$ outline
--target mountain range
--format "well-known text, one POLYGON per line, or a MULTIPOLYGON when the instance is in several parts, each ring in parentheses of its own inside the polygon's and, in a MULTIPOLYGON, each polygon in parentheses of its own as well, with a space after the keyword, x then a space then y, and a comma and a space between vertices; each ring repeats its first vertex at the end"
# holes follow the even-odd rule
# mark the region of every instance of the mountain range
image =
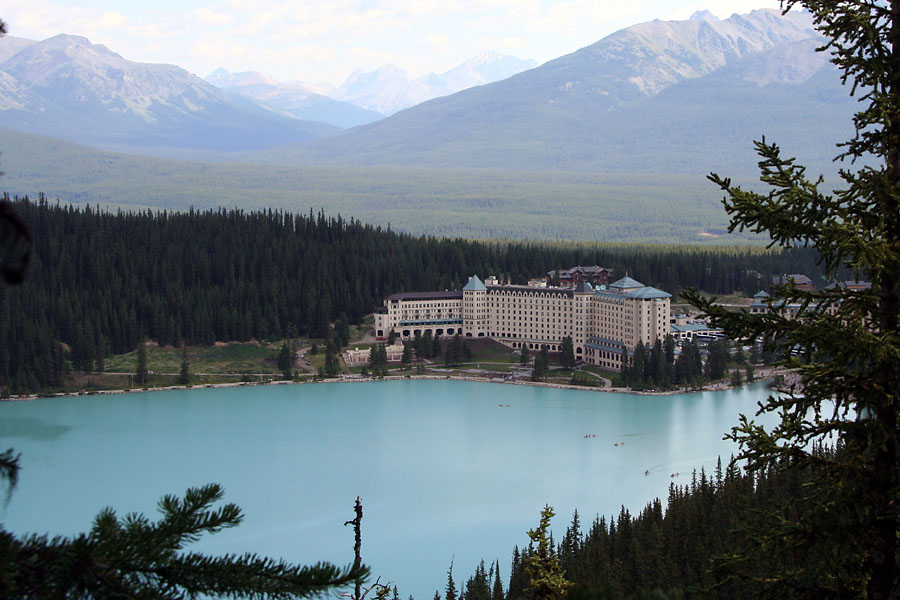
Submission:
POLYGON ((241 96, 226 92, 175 65, 134 63, 104 47, 79 36, 58 35, 36 43, 7 37, 0 39, 0 74, 0 127, 61 138, 100 148, 148 154, 175 156, 208 155, 264 148, 311 139, 336 132, 338 128, 323 123, 307 122, 277 114, 241 96))
POLYGON ((298 82, 279 82, 258 71, 232 73, 225 69, 218 69, 205 78, 207 82, 258 101, 269 107, 301 119, 326 122, 341 127, 347 128, 372 122, 435 97, 446 96, 468 88, 501 80, 536 66, 536 61, 520 59, 492 52, 487 52, 470 59, 442 74, 432 73, 410 80, 406 72, 394 65, 386 65, 368 73, 357 69, 339 88, 298 82))
POLYGON ((753 167, 752 141, 767 133, 819 165, 828 164, 835 153, 834 144, 851 134, 848 118, 855 107, 826 56, 815 51, 820 42, 808 13, 762 9, 720 21, 705 12, 687 21, 651 21, 619 31, 590 46, 507 79, 422 103, 387 119, 306 144, 255 154, 253 159, 266 162, 416 165, 434 167, 485 167, 514 169, 649 170, 660 172, 708 172, 710 168, 753 167))
MULTIPOLYGON (((853 137, 851 116, 858 107, 825 54, 815 51, 821 43, 808 12, 763 9, 721 20, 703 12, 686 21, 652 21, 618 31, 585 48, 507 78, 428 100, 382 119, 345 130, 297 118, 287 99, 334 107, 347 108, 321 92, 338 95, 337 90, 298 89, 298 94, 259 73, 217 73, 218 83, 281 99, 282 106, 220 89, 175 66, 134 64, 105 48, 73 36, 58 36, 42 42, 0 38, 0 127, 71 140, 93 147, 179 158, 192 155, 248 163, 214 168, 196 163, 141 163, 139 158, 85 153, 91 169, 119 163, 141 176, 138 196, 122 169, 103 169, 102 187, 109 191, 102 201, 185 208, 253 196, 258 204, 278 195, 278 206, 295 210, 352 209, 352 215, 438 235, 517 236, 592 239, 601 233, 611 239, 666 239, 665 224, 658 220, 648 229, 649 212, 678 224, 678 239, 723 227, 717 192, 702 180, 712 170, 752 183, 757 173, 752 141, 766 135, 814 172, 835 173, 836 143, 853 137), (317 187, 299 192, 315 176, 317 187), (166 198, 153 202, 157 190, 165 190, 166 198)), ((78 147, 54 145, 45 138, 11 139, 1 146, 6 166, 19 143, 30 148, 15 160, 5 180, 27 182, 28 188, 6 188, 9 192, 52 190, 63 199, 89 203, 101 184, 65 167, 63 160, 78 162, 78 147)), ((408 79, 395 67, 349 78, 342 92, 374 90, 393 79, 401 91, 408 79)))

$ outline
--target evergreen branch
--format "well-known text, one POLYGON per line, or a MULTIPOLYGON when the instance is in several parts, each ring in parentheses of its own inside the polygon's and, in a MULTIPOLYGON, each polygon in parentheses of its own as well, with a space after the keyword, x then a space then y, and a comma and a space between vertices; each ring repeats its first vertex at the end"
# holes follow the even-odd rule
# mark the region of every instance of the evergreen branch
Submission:
POLYGON ((195 598, 199 595, 281 599, 317 596, 337 587, 366 578, 368 568, 359 564, 341 568, 328 563, 300 566, 251 554, 210 557, 198 553, 178 554, 185 542, 195 540, 203 532, 213 533, 240 521, 240 511, 231 503, 213 511, 211 505, 222 498, 222 490, 217 484, 188 489, 183 499, 167 495, 160 502, 161 520, 153 524, 140 514, 130 514, 120 520, 110 508, 98 513, 90 532, 73 538, 30 536, 18 539, 0 528, 0 597, 33 597, 171 599, 195 598))
POLYGON ((0 453, 0 480, 6 480, 8 485, 6 501, 8 502, 11 494, 17 484, 18 480, 20 454, 15 454, 12 448, 0 453))

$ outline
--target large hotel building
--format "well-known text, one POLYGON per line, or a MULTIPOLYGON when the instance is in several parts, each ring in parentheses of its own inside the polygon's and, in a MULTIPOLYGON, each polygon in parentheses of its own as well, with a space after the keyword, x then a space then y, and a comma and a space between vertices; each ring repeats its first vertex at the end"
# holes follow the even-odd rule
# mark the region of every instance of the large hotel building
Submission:
POLYGON ((638 342, 654 345, 669 333, 671 294, 642 284, 626 276, 611 284, 594 286, 583 280, 574 287, 555 287, 500 284, 493 276, 483 282, 473 275, 463 289, 457 291, 400 293, 389 296, 375 315, 376 337, 386 338, 392 330, 403 340, 430 332, 432 336, 488 337, 512 348, 561 350, 562 338, 571 336, 576 357, 591 365, 618 370, 628 363, 638 342))

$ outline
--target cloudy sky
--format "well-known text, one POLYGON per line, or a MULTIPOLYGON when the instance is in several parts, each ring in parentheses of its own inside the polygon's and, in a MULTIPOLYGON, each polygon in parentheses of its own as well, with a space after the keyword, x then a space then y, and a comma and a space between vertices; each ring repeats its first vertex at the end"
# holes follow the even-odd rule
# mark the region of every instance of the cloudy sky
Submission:
POLYGON ((62 33, 81 35, 96 43, 102 43, 131 61, 175 63, 202 77, 221 66, 233 71, 260 70, 281 81, 295 80, 340 85, 354 69, 370 70, 386 64, 396 64, 412 77, 432 72, 443 72, 476 55, 489 50, 543 62, 583 47, 618 29, 652 19, 686 19, 696 10, 707 9, 721 18, 761 7, 778 7, 775 0, 292 0, 225 0, 221 1, 173 0, 0 0, 0 18, 7 22, 10 35, 38 40, 62 33))

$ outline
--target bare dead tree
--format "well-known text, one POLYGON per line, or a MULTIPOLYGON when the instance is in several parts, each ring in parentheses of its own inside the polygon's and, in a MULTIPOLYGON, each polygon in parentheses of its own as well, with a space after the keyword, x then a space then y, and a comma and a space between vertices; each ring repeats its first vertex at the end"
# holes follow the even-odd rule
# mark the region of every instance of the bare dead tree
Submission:
MULTIPOLYGON (((354 594, 342 593, 341 596, 354 600, 364 600, 371 591, 375 589, 375 600, 385 600, 390 589, 389 585, 381 584, 380 577, 370 586, 365 588, 362 584, 362 579, 355 580, 355 589, 354 594)), ((354 568, 362 564, 361 557, 361 523, 363 516, 362 506, 360 497, 357 497, 354 508, 355 518, 344 523, 344 525, 353 525, 355 537, 354 553, 355 557, 354 564, 354 568)))
MULTIPOLYGON (((345 526, 353 524, 355 538, 354 551, 354 567, 361 565, 361 523, 363 516, 362 504, 359 495, 356 500, 354 510, 356 515, 354 519, 344 523, 345 526)), ((352 600, 362 600, 363 596, 361 596, 362 584, 362 580, 356 580, 355 585, 355 593, 352 600)))

